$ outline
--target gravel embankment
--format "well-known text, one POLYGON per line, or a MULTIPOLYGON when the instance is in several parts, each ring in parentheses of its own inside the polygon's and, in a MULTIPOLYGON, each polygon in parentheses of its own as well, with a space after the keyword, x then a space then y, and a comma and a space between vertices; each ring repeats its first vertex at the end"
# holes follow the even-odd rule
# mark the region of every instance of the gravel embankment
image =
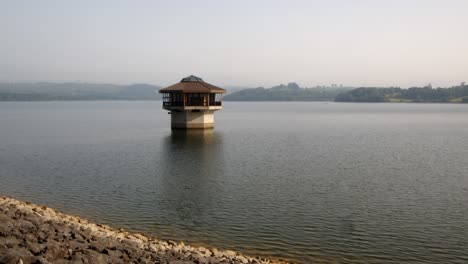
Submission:
POLYGON ((169 264, 218 263, 224 264, 243 263, 287 263, 283 261, 249 257, 229 250, 208 249, 201 247, 194 247, 181 242, 163 241, 139 234, 126 232, 122 229, 118 230, 105 225, 95 224, 79 217, 64 214, 50 208, 16 200, 11 198, 0 196, 0 263, 98 263, 165 263, 169 264))

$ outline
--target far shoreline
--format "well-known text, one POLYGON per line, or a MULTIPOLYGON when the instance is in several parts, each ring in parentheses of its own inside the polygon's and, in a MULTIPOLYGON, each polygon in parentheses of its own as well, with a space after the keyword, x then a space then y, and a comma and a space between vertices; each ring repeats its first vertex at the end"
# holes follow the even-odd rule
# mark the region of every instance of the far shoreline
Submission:
MULTIPOLYGON (((464 105, 468 105, 468 103, 460 102, 427 102, 423 101, 421 102, 401 101, 379 102, 362 102, 354 101, 348 102, 326 101, 318 101, 296 100, 236 100, 224 100, 223 103, 230 103, 234 102, 251 103, 273 102, 284 103, 304 103, 308 102, 313 103, 326 103, 349 104, 429 104, 464 105)), ((123 100, 0 100, 0 103, 8 103, 21 102, 25 103, 44 102, 161 102, 161 100, 146 100, 142 99, 134 100, 127 100, 121 99, 123 100)))

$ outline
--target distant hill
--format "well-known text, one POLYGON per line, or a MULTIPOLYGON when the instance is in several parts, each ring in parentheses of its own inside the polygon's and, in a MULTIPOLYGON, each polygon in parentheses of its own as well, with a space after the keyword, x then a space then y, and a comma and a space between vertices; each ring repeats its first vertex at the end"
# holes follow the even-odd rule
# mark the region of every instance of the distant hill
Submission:
POLYGON ((432 88, 432 86, 428 85, 424 87, 412 87, 407 89, 403 89, 396 87, 385 88, 365 87, 355 89, 338 94, 335 99, 336 102, 411 102, 434 103, 468 103, 468 86, 463 83, 459 86, 455 86, 448 88, 432 88))
POLYGON ((54 83, 43 82, 39 83, 0 83, 0 101, 36 101, 59 100, 160 100, 162 96, 156 92, 162 87, 146 84, 121 85, 105 84, 81 83, 54 83))
POLYGON ((125 98, 131 100, 154 99, 158 99, 158 101, 161 97, 158 91, 161 87, 145 84, 132 84, 134 85, 125 86, 122 90, 118 91, 117 95, 116 96, 121 98, 125 98))
MULTIPOLYGON (((223 99, 227 101, 324 101, 347 102, 411 102, 444 103, 468 103, 468 87, 465 83, 448 88, 433 88, 429 85, 422 87, 413 87, 406 89, 395 87, 384 88, 374 87, 363 87, 359 88, 336 86, 322 86, 311 88, 303 88, 293 82, 286 85, 282 84, 269 88, 248 88, 231 86, 224 87, 228 92, 223 99)), ((161 87, 148 84, 116 85, 112 84, 78 83, 57 83, 42 82, 38 83, 0 83, 0 101, 42 101, 65 100, 161 100, 161 96, 158 92, 161 87)))
POLYGON ((293 82, 286 85, 283 84, 266 89, 262 87, 246 89, 234 92, 223 97, 224 100, 229 101, 333 101, 338 94, 354 88, 350 87, 343 87, 339 86, 327 87, 302 88, 296 83, 293 82))
POLYGON ((225 89, 227 93, 226 94, 226 95, 229 94, 237 92, 243 90, 252 88, 252 87, 236 86, 219 86, 224 89, 225 89))

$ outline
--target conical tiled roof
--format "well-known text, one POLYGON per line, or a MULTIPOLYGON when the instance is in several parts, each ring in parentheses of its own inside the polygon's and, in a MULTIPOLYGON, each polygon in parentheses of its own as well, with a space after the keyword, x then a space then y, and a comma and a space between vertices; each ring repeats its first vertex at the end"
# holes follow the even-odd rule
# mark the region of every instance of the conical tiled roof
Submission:
POLYGON ((160 93, 171 93, 175 92, 188 93, 224 93, 227 91, 225 90, 205 82, 201 78, 191 75, 190 76, 183 78, 180 82, 165 88, 159 90, 160 93))

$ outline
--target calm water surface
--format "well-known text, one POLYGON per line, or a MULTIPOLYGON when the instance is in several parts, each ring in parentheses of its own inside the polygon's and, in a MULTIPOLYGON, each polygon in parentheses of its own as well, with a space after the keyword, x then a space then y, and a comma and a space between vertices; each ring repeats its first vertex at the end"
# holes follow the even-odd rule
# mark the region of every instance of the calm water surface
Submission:
POLYGON ((170 239, 242 251, 246 253, 288 258, 303 262, 368 263, 464 263, 468 261, 468 105, 420 104, 256 103, 225 103, 224 109, 216 114, 216 127, 214 131, 170 132, 168 112, 161 110, 161 102, 1 102, 0 107, 0 194, 47 205, 101 222, 170 239))

